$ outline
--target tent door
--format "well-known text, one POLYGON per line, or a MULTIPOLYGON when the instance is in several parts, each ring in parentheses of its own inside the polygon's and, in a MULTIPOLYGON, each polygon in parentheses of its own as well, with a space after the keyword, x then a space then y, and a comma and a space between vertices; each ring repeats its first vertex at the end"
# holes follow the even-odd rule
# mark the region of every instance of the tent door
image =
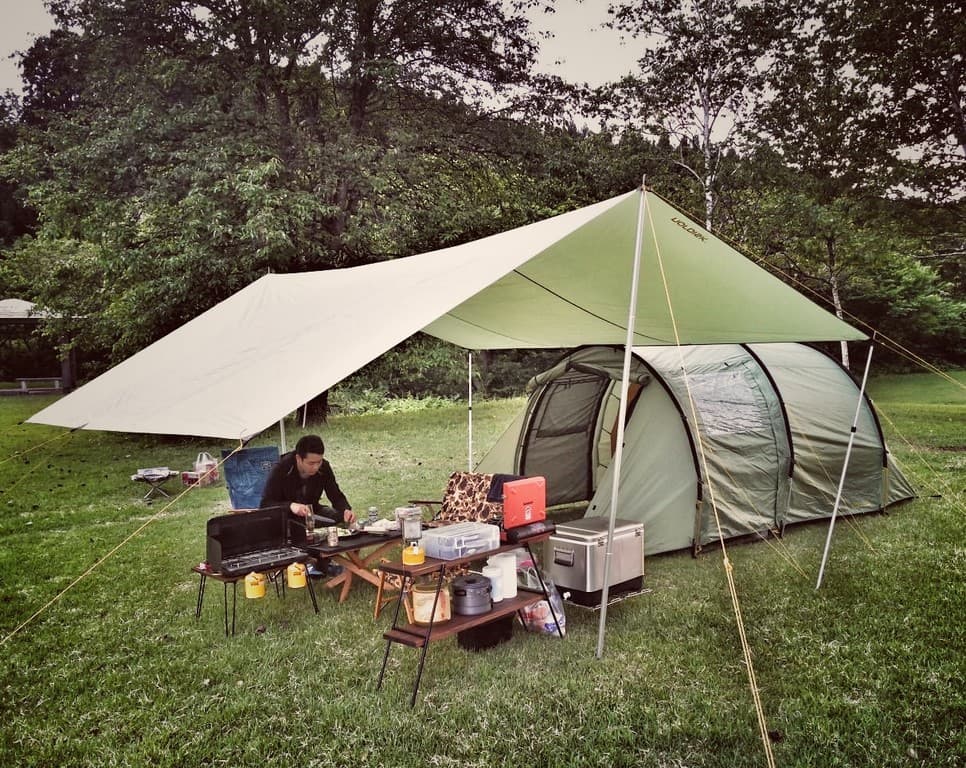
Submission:
POLYGON ((537 402, 524 439, 520 459, 520 474, 541 475, 547 479, 548 506, 590 500, 594 489, 593 460, 599 409, 611 383, 609 378, 582 372, 572 371, 546 385, 537 402))

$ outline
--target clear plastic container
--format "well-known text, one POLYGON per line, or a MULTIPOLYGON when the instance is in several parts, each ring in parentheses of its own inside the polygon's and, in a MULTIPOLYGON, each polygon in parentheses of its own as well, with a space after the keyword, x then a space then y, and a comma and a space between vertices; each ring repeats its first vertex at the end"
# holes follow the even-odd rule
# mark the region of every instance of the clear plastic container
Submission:
POLYGON ((495 525, 471 522, 448 525, 424 531, 422 535, 422 543, 429 557, 447 560, 455 559, 496 549, 500 546, 499 527, 495 525))

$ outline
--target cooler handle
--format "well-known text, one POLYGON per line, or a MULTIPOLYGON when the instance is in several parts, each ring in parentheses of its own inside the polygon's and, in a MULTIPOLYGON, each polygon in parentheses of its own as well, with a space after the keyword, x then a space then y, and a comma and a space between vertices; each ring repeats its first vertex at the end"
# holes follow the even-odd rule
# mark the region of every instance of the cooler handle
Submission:
POLYGON ((554 564, 569 567, 573 567, 574 563, 574 550, 561 550, 554 547, 553 554, 554 552, 554 558, 553 560, 554 564))

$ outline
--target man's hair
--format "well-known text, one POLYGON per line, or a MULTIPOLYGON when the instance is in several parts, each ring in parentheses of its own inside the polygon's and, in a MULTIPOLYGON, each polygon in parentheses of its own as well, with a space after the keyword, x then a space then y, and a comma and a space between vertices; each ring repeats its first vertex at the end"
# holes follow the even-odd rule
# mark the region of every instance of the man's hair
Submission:
POLYGON ((296 453, 303 459, 310 453, 324 455, 324 445, 322 439, 317 435, 304 435, 298 441, 295 448, 296 453))

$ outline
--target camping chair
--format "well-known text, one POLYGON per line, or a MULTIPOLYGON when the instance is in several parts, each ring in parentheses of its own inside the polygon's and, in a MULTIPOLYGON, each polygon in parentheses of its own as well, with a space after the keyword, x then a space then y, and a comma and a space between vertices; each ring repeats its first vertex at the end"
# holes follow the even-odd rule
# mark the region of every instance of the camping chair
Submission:
POLYGON ((233 453, 231 450, 222 450, 223 470, 233 512, 234 511, 259 508, 263 489, 272 470, 279 460, 280 454, 277 446, 258 446, 239 449, 233 453))
POLYGON ((439 508, 432 518, 432 522, 441 523, 468 522, 492 522, 502 517, 502 496, 495 500, 490 498, 495 476, 493 473, 480 473, 457 471, 452 473, 441 500, 411 500, 409 504, 439 508))

